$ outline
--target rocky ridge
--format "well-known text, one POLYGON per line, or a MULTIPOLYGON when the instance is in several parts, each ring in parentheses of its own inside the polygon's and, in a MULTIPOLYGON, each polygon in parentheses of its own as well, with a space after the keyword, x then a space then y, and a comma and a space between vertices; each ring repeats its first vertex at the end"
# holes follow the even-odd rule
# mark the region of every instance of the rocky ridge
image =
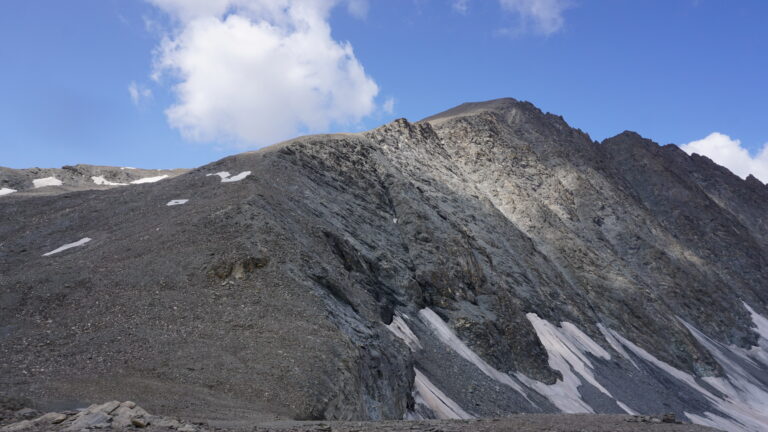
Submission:
POLYGON ((0 196, 15 193, 55 194, 80 190, 99 189, 136 184, 150 183, 174 177, 189 171, 185 169, 140 169, 132 167, 115 167, 78 164, 73 166, 68 165, 61 168, 42 168, 14 169, 0 166, 0 196))

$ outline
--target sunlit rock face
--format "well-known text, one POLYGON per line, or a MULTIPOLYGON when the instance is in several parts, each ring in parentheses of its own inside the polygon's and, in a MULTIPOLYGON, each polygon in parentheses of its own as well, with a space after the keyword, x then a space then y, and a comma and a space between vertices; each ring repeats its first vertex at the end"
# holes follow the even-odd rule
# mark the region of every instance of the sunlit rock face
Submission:
POLYGON ((661 147, 629 131, 599 144, 557 116, 543 113, 529 103, 503 99, 460 106, 416 123, 401 119, 365 133, 309 136, 232 157, 151 184, 119 187, 102 182, 131 183, 130 179, 102 176, 100 189, 57 194, 7 193, 0 201, 0 275, 0 376, 0 387, 54 405, 72 401, 134 400, 154 412, 182 415, 204 404, 204 417, 228 408, 242 415, 306 419, 373 419, 489 417, 521 412, 676 414, 676 418, 735 431, 768 429, 768 290, 768 188, 753 179, 744 181, 704 157, 689 156, 673 145, 661 147))

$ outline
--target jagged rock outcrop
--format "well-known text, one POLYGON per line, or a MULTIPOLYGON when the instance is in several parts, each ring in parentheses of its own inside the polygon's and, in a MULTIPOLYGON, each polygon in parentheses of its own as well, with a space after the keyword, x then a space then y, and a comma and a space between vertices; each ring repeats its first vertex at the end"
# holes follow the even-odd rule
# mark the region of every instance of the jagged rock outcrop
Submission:
POLYGON ((183 416, 204 402, 209 416, 224 409, 242 416, 306 419, 390 419, 432 417, 490 417, 519 412, 674 413, 681 419, 733 430, 758 430, 768 424, 763 414, 768 403, 768 279, 767 188, 754 178, 744 181, 705 158, 687 155, 674 146, 659 146, 629 131, 601 143, 528 103, 505 99, 461 106, 416 123, 401 119, 365 133, 310 136, 230 157, 156 184, 46 196, 10 194, 0 201, 0 263, 0 387, 48 405, 109 399, 135 400, 155 411, 183 416))
POLYGON ((183 423, 176 419, 152 415, 131 401, 120 402, 115 400, 101 404, 94 404, 84 409, 73 411, 51 412, 0 427, 0 432, 43 431, 60 431, 64 432, 100 429, 115 430, 134 430, 138 429, 155 430, 175 430, 181 432, 196 432, 201 429, 194 424, 183 423))

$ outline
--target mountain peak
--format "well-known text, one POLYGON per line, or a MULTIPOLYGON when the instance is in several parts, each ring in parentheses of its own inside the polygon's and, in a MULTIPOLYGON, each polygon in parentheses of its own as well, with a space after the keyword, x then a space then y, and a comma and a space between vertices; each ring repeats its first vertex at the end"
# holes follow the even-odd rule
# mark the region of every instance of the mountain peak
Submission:
POLYGON ((425 118, 420 121, 424 122, 433 121, 454 117, 458 117, 476 114, 485 111, 504 112, 516 107, 523 106, 529 106, 533 107, 533 104, 526 102, 522 102, 510 97, 477 102, 469 102, 463 103, 455 107, 431 116, 425 118))

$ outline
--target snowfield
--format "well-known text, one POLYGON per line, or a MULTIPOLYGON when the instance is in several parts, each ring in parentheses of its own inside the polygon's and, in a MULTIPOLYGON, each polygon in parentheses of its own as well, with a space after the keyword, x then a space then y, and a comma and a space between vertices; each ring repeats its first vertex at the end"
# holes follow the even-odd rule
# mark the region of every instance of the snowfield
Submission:
POLYGON ((168 177, 168 175, 163 175, 159 176, 153 177, 148 177, 132 181, 131 180, 131 184, 139 184, 152 183, 157 182, 164 179, 168 177))
POLYGON ((104 178, 104 176, 92 176, 91 178, 94 183, 98 185, 116 186, 120 186, 127 185, 126 183, 118 183, 109 181, 104 178))
POLYGON ((54 177, 45 177, 47 178, 34 179, 33 182, 34 188, 39 188, 53 186, 60 186, 64 183, 62 181, 54 177))

